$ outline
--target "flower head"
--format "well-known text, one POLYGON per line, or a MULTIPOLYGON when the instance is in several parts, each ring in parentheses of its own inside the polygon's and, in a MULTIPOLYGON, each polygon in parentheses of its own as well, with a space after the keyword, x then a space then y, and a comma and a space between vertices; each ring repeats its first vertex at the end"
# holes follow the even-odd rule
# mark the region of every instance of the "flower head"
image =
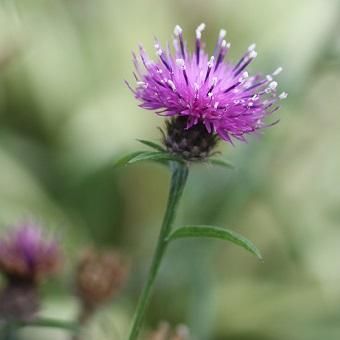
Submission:
POLYGON ((0 271, 10 280, 22 281, 37 282, 55 272, 58 267, 60 258, 60 252, 57 241, 53 239, 48 239, 41 229, 38 226, 31 223, 24 223, 13 230, 4 238, 0 240, 0 271))
POLYGON ((140 57, 133 55, 136 71, 135 76, 137 84, 135 90, 130 86, 136 97, 141 103, 140 107, 151 110, 156 110, 157 114, 167 116, 184 117, 186 121, 185 128, 188 130, 197 125, 203 125, 207 134, 216 134, 222 139, 233 143, 234 138, 245 142, 245 135, 256 132, 264 127, 269 126, 263 121, 267 116, 279 108, 278 101, 288 95, 284 92, 278 95, 277 90, 277 83, 273 78, 281 72, 282 68, 278 68, 272 74, 266 75, 257 74, 249 75, 245 68, 256 58, 255 44, 251 45, 245 53, 236 64, 225 60, 231 45, 225 39, 226 31, 221 29, 213 55, 209 56, 205 50, 201 38, 205 25, 201 23, 196 30, 195 51, 191 52, 187 49, 182 30, 178 25, 174 29, 174 52, 171 51, 169 45, 165 50, 157 40, 155 45, 157 60, 150 59, 141 45, 140 50, 140 57))
POLYGON ((92 249, 88 249, 82 256, 78 264, 76 276, 76 285, 77 293, 83 304, 84 308, 91 310, 108 301, 120 291, 126 280, 128 268, 121 255, 116 251, 111 250, 105 251, 99 251, 92 249))

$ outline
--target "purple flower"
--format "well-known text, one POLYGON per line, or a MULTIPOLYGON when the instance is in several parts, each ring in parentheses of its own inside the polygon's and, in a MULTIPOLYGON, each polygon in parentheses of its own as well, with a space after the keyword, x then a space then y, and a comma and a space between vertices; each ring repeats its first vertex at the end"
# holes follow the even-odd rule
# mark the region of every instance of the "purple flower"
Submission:
POLYGON ((38 281, 53 273, 58 268, 60 257, 60 250, 56 240, 48 238, 39 227, 31 223, 24 223, 8 233, 7 237, 0 240, 0 269, 9 279, 29 281, 38 281))
POLYGON ((201 38, 205 25, 201 23, 196 30, 195 52, 191 53, 186 47, 183 37, 182 30, 179 26, 175 26, 174 52, 171 51, 169 46, 165 49, 161 47, 160 43, 156 40, 155 46, 158 57, 156 61, 149 58, 142 46, 140 46, 140 58, 133 54, 136 71, 135 76, 137 84, 135 89, 129 86, 134 93, 136 98, 141 102, 140 106, 146 109, 155 110, 157 114, 167 116, 185 117, 187 130, 198 124, 203 125, 208 133, 217 134, 223 139, 233 144, 233 137, 245 142, 245 135, 256 132, 260 129, 269 125, 264 122, 265 117, 279 108, 278 101, 287 97, 286 93, 277 94, 277 82, 272 79, 281 72, 282 68, 278 68, 270 75, 257 74, 250 76, 246 70, 247 66, 254 60, 257 55, 255 51, 255 44, 251 45, 246 52, 236 64, 224 60, 230 49, 230 44, 224 38, 226 34, 226 30, 221 30, 212 57, 205 50, 201 38))

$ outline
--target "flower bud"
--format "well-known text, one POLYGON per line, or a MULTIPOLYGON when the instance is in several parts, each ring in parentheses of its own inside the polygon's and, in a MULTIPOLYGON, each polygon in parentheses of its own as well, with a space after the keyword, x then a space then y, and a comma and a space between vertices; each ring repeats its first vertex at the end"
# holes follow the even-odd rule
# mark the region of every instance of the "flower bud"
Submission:
POLYGON ((37 226, 31 223, 26 223, 14 228, 7 236, 0 240, 0 271, 5 277, 6 281, 5 286, 0 293, 0 318, 10 320, 28 320, 34 317, 39 308, 40 302, 38 291, 39 284, 49 276, 55 273, 59 266, 60 262, 60 253, 58 244, 55 240, 46 238, 41 229, 37 226))
POLYGON ((187 161, 201 161, 205 160, 214 153, 214 148, 216 147, 218 140, 217 135, 209 133, 206 128, 201 122, 187 129, 187 120, 185 117, 177 116, 166 121, 166 128, 163 134, 163 143, 169 152, 178 156, 187 161))
POLYGON ((127 274, 127 266, 124 262, 121 255, 116 251, 104 251, 100 252, 92 249, 85 252, 80 260, 78 264, 76 276, 76 286, 77 294, 85 307, 92 309, 94 309, 108 301, 119 293, 126 280, 127 274))

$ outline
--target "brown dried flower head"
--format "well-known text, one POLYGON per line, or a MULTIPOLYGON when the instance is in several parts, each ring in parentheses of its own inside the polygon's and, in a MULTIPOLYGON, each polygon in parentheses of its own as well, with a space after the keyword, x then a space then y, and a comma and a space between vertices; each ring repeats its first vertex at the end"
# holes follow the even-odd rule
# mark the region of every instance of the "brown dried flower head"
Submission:
POLYGON ((90 308, 94 308, 104 303, 117 295, 123 286, 126 280, 128 270, 128 266, 118 251, 109 250, 107 251, 99 251, 92 249, 88 249, 82 256, 78 264, 76 276, 76 285, 77 293, 83 304, 90 308))

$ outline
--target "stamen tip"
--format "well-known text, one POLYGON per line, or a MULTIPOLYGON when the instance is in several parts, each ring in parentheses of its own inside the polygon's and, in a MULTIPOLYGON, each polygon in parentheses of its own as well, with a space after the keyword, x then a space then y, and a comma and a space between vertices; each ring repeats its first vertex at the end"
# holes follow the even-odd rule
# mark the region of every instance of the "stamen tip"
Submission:
POLYGON ((283 92, 279 95, 279 99, 282 99, 280 100, 285 99, 288 97, 288 93, 284 92, 283 92))
POLYGON ((219 33, 219 38, 222 39, 226 36, 227 32, 225 29, 221 29, 219 33))
POLYGON ((174 29, 174 34, 177 36, 181 35, 183 31, 181 27, 178 25, 176 25, 174 29))
POLYGON ((272 81, 269 85, 269 87, 271 90, 275 90, 277 88, 278 84, 276 81, 272 81))
POLYGON ((249 54, 249 58, 253 59, 257 57, 257 52, 253 50, 251 50, 249 54))
POLYGON ((255 50, 256 46, 256 44, 254 43, 252 44, 248 47, 248 51, 250 52, 255 50))
POLYGON ((176 65, 183 69, 185 68, 185 63, 184 59, 180 58, 178 59, 176 59, 176 65))
POLYGON ((197 28, 196 31, 198 31, 202 32, 205 28, 206 27, 205 23, 201 23, 197 28))
POLYGON ((272 74, 274 76, 276 76, 282 72, 283 68, 281 66, 277 68, 272 74))
POLYGON ((212 68, 213 66, 215 57, 213 56, 212 55, 208 63, 208 68, 212 68))

